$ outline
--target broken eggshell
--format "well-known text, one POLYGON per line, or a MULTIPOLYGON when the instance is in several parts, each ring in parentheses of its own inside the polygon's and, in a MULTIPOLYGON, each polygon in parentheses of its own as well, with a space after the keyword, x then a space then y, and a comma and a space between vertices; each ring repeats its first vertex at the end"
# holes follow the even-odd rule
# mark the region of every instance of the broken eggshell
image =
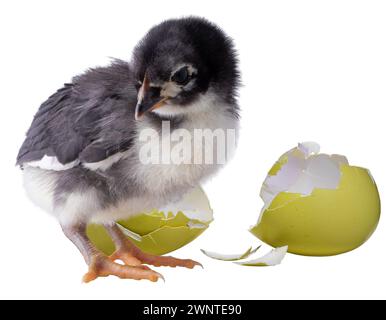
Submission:
POLYGON ((380 200, 376 184, 368 169, 348 165, 348 161, 344 156, 319 154, 319 145, 312 142, 306 142, 284 154, 273 166, 262 186, 260 195, 264 202, 264 206, 257 224, 250 229, 253 234, 266 243, 274 247, 288 246, 288 252, 297 254, 313 256, 323 256, 334 255, 350 251, 360 246, 369 238, 376 228, 380 217, 380 200))
POLYGON ((288 250, 288 246, 279 247, 272 250, 268 253, 264 255, 254 259, 246 261, 239 261, 244 260, 255 254, 259 250, 261 246, 259 246, 253 250, 251 246, 248 250, 241 254, 223 254, 215 252, 208 251, 201 249, 204 254, 209 257, 216 260, 227 261, 232 261, 237 264, 245 266, 264 267, 271 266, 275 266, 281 263, 285 256, 288 250))
POLYGON ((280 264, 284 258, 287 252, 288 248, 288 246, 284 246, 282 247, 276 248, 272 250, 268 253, 263 256, 256 259, 248 260, 249 261, 234 262, 234 263, 245 266, 255 266, 260 267, 275 266, 280 264))
MULTIPOLYGON (((171 252, 180 248, 191 242, 205 231, 213 219, 213 212, 209 204, 207 197, 201 188, 197 188, 184 196, 180 201, 171 204, 162 209, 140 214, 125 220, 116 222, 121 229, 135 245, 145 252, 158 255, 162 255, 171 252)), ((87 235, 97 248, 108 255, 114 253, 115 247, 111 239, 103 226, 92 224, 87 227, 87 235)))
POLYGON ((211 258, 216 260, 227 261, 236 261, 244 259, 248 257, 252 254, 256 252, 262 246, 259 246, 254 249, 251 248, 253 247, 249 247, 244 253, 238 254, 224 254, 211 251, 209 251, 202 249, 201 250, 202 253, 211 258))

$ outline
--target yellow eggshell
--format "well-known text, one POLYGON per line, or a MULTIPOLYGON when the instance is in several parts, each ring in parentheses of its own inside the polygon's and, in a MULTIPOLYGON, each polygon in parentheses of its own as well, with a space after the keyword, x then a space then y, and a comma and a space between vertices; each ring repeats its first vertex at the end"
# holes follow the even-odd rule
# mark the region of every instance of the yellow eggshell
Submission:
POLYGON ((380 217, 380 198, 375 182, 367 169, 346 165, 340 165, 342 175, 338 189, 315 189, 309 197, 298 194, 282 192, 277 195, 262 215, 258 224, 250 229, 253 234, 266 243, 274 247, 289 246, 288 252, 302 255, 315 256, 325 256, 334 255, 350 251, 360 246, 369 238, 376 228, 380 217))
MULTIPOLYGON (((188 194, 178 203, 167 206, 159 211, 155 210, 151 212, 140 214, 118 222, 123 232, 127 233, 129 239, 138 247, 145 252, 158 255, 169 253, 182 247, 194 240, 206 230, 213 218, 213 214, 206 196, 201 188, 197 188, 188 194)), ((114 244, 103 226, 92 224, 87 227, 87 235, 96 247, 107 255, 113 254, 115 248, 114 244)))

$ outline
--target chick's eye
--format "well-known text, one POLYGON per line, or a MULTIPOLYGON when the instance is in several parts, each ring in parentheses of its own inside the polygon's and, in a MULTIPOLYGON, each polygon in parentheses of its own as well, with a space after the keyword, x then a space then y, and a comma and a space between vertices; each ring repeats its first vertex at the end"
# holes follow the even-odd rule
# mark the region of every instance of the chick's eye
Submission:
POLYGON ((186 85, 190 80, 190 76, 187 67, 183 67, 174 73, 171 79, 174 82, 180 85, 186 85))

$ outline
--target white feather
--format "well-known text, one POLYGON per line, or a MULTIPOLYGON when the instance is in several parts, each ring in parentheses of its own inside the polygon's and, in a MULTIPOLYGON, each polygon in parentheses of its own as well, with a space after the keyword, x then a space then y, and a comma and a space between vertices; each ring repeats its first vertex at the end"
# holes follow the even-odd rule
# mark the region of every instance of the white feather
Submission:
POLYGON ((52 213, 54 206, 53 198, 56 181, 56 172, 32 167, 25 167, 23 171, 23 184, 27 194, 30 199, 33 203, 41 208, 47 212, 52 213))
MULTIPOLYGON (((198 184, 203 177, 209 176, 219 169, 221 165, 199 164, 195 164, 194 158, 195 156, 194 152, 202 154, 205 148, 211 149, 216 152, 216 145, 209 146, 204 144, 199 144, 199 147, 192 152, 190 164, 144 164, 137 160, 135 171, 136 179, 145 185, 152 192, 158 192, 164 188, 168 184, 176 186, 194 186, 198 184)), ((177 114, 182 112, 189 113, 188 121, 184 123, 182 128, 188 131, 190 137, 194 137, 194 129, 209 129, 213 131, 217 129, 231 129, 235 130, 237 140, 238 125, 238 121, 229 114, 224 112, 226 105, 221 104, 211 92, 206 93, 208 94, 203 95, 194 103, 184 108, 177 106, 163 106, 153 112, 164 115, 177 114)), ((170 139, 169 135, 163 135, 161 139, 152 146, 153 150, 160 150, 164 151, 161 146, 166 144, 162 139, 170 139)), ((140 148, 147 142, 137 143, 138 155, 140 148)), ((142 126, 142 130, 148 129, 145 122, 142 126)), ((171 149, 174 147, 172 143, 171 149)))
POLYGON ((70 163, 64 164, 60 163, 58 160, 55 156, 50 156, 44 155, 42 159, 35 161, 27 162, 23 164, 24 167, 29 166, 29 167, 42 168, 40 169, 59 171, 66 170, 73 167, 77 166, 79 163, 78 159, 70 163))
POLYGON ((100 204, 96 191, 92 189, 85 191, 77 191, 66 195, 66 200, 58 205, 54 206, 54 191, 57 178, 58 172, 36 168, 28 167, 23 170, 23 179, 26 192, 31 201, 45 211, 53 215, 60 221, 61 225, 68 225, 80 222, 85 222, 106 223, 129 217, 147 210, 159 207, 164 204, 164 199, 157 197, 144 197, 132 198, 128 200, 119 202, 114 206, 103 208, 100 204))

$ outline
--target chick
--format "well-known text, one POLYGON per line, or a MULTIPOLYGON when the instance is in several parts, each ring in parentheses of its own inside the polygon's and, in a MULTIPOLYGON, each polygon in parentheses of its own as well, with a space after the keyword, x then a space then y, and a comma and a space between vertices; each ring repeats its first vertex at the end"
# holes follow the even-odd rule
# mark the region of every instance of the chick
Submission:
MULTIPOLYGON (((215 163, 198 163, 191 159, 182 163, 144 162, 140 155, 145 142, 141 138, 141 133, 148 131, 160 133, 167 127, 172 133, 152 142, 151 147, 161 151, 161 159, 170 156, 170 148, 161 148, 166 139, 179 130, 190 134, 191 140, 195 129, 225 130, 237 130, 239 110, 237 102, 237 92, 239 85, 238 62, 232 40, 217 26, 202 18, 191 17, 168 20, 152 28, 135 48, 130 62, 115 60, 108 66, 91 69, 73 78, 71 83, 66 84, 41 105, 33 120, 17 157, 17 164, 22 168, 24 185, 30 199, 43 209, 53 214, 58 220, 64 233, 75 245, 83 256, 89 268, 83 279, 86 283, 100 277, 112 275, 126 279, 145 279, 156 281, 163 276, 144 265, 194 268, 199 263, 192 260, 147 254, 138 249, 122 232, 115 221, 157 208, 177 199, 217 171, 223 164, 215 163), (85 234, 88 223, 98 223, 105 227, 115 244, 116 250, 112 256, 108 257, 96 249, 85 234), (124 265, 118 264, 116 260, 124 261, 124 265)), ((204 143, 201 144, 188 157, 204 151, 204 143)))

